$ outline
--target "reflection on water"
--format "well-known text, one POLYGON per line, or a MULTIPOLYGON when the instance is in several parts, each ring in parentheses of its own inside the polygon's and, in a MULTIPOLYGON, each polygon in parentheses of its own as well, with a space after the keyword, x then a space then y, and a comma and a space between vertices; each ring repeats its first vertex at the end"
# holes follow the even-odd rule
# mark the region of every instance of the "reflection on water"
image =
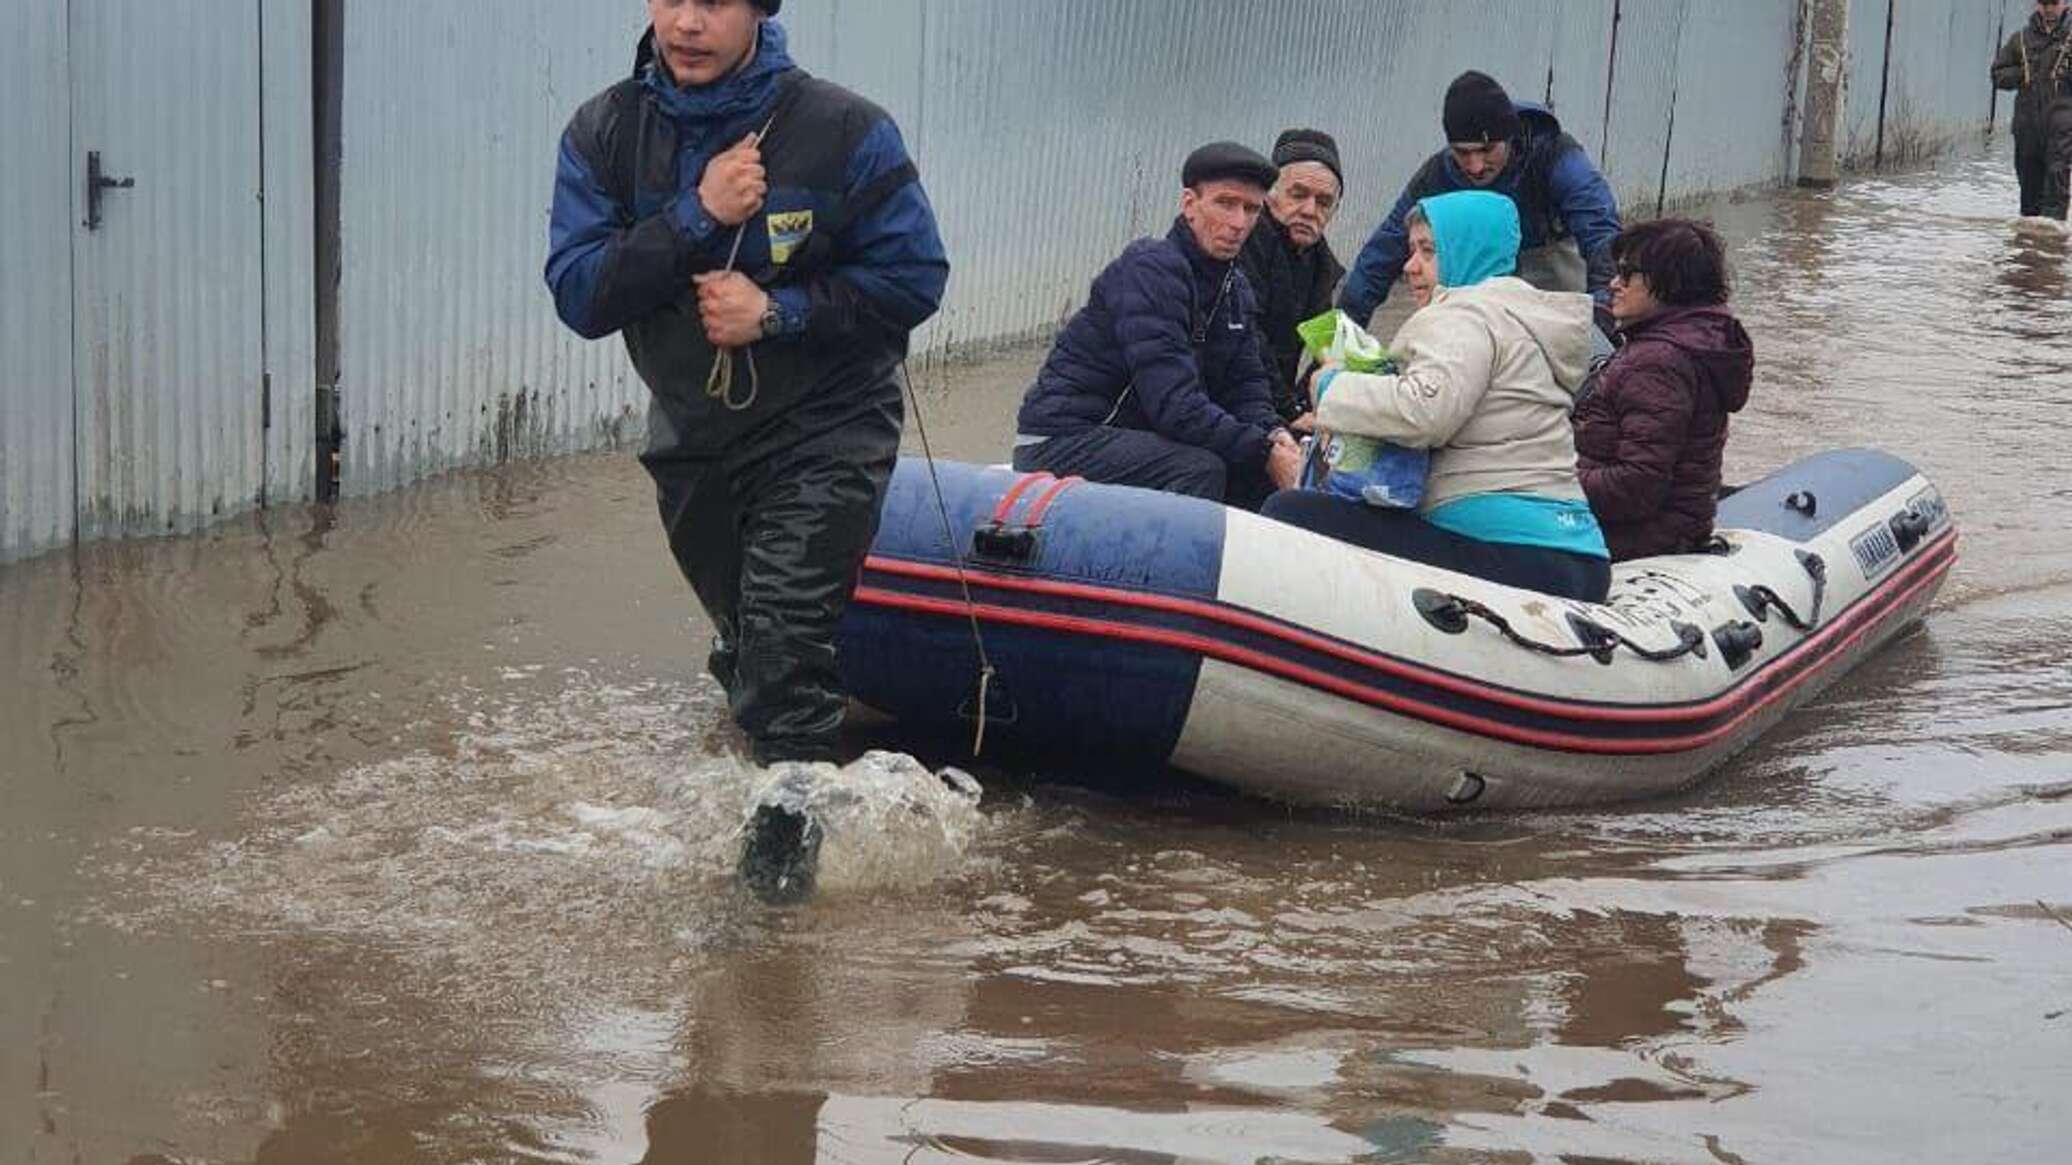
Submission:
POLYGON ((2033 354, 2050 361, 2054 356, 2060 374, 2068 368, 2063 351, 2054 351, 2048 342, 2062 334, 2049 329, 2054 318, 2053 305, 2062 306, 2065 297, 2069 247, 2067 235, 2056 228, 2017 229, 2010 235, 2000 260, 1997 278, 2004 292, 1994 299, 1995 317, 1983 322, 1984 327, 2022 341, 2044 341, 2042 351, 2033 354))
MULTIPOLYGON (((792 912, 767 912, 736 897, 724 875, 751 788, 718 694, 698 672, 702 633, 652 523, 649 487, 629 458, 576 459, 461 477, 327 511, 273 511, 189 540, 93 546, 0 570, 0 1142, 7 1159, 356 1165, 409 1161, 1336 1162, 2046 1160, 2062 1154, 2072 822, 2072 542, 2064 534, 2072 481, 2053 435, 2072 395, 2066 240, 2013 222, 2004 159, 1967 159, 1930 174, 1721 203, 1760 377, 1729 454, 1739 478, 1833 444, 1879 444, 1922 464, 1963 525, 1966 556, 1934 615, 1715 779, 1672 798, 1613 810, 1430 823, 1285 812, 1173 780, 1125 797, 989 770, 979 812, 913 765, 882 757, 847 778, 860 792, 830 895, 792 912)), ((923 375, 932 436, 948 455, 995 461, 1037 352, 923 375)))

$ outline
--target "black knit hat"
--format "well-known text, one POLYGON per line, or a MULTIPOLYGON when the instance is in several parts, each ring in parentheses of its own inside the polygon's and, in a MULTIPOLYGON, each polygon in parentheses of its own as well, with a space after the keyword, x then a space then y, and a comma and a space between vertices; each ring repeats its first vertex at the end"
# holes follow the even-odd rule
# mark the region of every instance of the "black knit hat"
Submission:
POLYGON ((1448 142, 1491 144, 1508 141, 1518 135, 1522 126, 1513 103, 1499 83, 1486 74, 1472 70, 1463 73, 1452 82, 1446 93, 1443 110, 1443 126, 1448 142))
POLYGON ((1183 166, 1182 181, 1184 187, 1192 188, 1206 182, 1222 179, 1239 180, 1256 184, 1262 190, 1271 189, 1278 179, 1278 171, 1267 159, 1249 148, 1235 142, 1220 141, 1201 146, 1188 156, 1183 166))
POLYGON ((1320 130, 1301 128, 1285 130, 1276 141, 1271 157, 1272 163, 1277 169, 1299 162, 1315 162, 1323 165, 1333 173, 1343 191, 1344 179, 1336 143, 1332 136, 1320 130))
POLYGON ((752 4, 763 11, 768 16, 774 17, 778 15, 782 4, 782 0, 751 0, 752 4))

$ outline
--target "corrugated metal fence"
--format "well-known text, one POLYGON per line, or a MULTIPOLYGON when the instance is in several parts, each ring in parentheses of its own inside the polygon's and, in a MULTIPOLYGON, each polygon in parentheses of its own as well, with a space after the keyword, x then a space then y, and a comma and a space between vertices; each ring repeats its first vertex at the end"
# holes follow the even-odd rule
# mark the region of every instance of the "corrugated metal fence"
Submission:
MULTIPOLYGON (((638 0, 163 0, 147 37, 97 39, 94 30, 123 0, 28 0, 0 8, 0 68, 11 83, 0 126, 12 210, 0 230, 0 560, 90 534, 178 529, 263 500, 303 499, 331 473, 313 399, 336 371, 344 489, 370 493, 454 467, 637 440, 645 398, 615 342, 583 343, 559 328, 540 280, 555 139, 576 105, 626 71, 645 10, 638 0), (122 135, 106 164, 138 185, 106 191, 104 228, 84 228, 85 152, 122 135), (124 81, 124 54, 147 42, 157 67, 124 81), (329 166, 339 197, 319 216, 316 178, 329 166), (328 102, 337 115, 335 143, 311 131, 328 102)), ((1333 243, 1350 255, 1437 139, 1445 83, 1468 66, 1495 73, 1517 97, 1547 102, 1602 163, 1630 216, 1692 195, 1792 177, 1807 0, 1179 0, 1134 4, 1008 0, 792 0, 785 17, 800 62, 875 98, 898 117, 934 198, 955 263, 949 302, 916 344, 935 353, 1040 333, 1064 318, 1124 240, 1161 228, 1174 211, 1179 160, 1194 143, 1226 136, 1265 146, 1286 125, 1315 124, 1340 138, 1349 188, 1333 243)), ((1987 123, 1986 65, 1996 37, 2027 14, 2023 0, 1853 0, 1842 148, 1851 165, 1902 162, 1987 123)))
POLYGON ((615 343, 584 343, 560 326, 542 283, 548 202, 558 135, 578 104, 630 69, 634 43, 645 22, 645 5, 587 0, 515 0, 427 4, 417 0, 351 0, 345 5, 338 319, 344 487, 354 493, 374 492, 453 467, 606 444, 644 433, 644 391, 615 343))
POLYGON ((73 173, 69 148, 69 92, 63 46, 66 32, 65 10, 59 5, 22 5, 0 20, 0 75, 8 78, 9 100, 0 106, 0 157, 5 159, 10 208, 0 219, 0 560, 56 545, 72 536, 74 499, 70 244, 70 181, 26 182, 28 175, 66 177, 73 173))

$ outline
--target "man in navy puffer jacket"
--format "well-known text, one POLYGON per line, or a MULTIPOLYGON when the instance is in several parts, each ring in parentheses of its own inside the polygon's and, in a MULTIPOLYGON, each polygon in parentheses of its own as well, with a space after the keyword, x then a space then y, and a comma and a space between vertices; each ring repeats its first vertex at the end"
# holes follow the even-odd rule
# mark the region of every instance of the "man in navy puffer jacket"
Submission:
MULTIPOLYGON (((584 104, 573 116, 559 150, 545 277, 564 323, 586 338, 620 333, 652 399, 644 454, 672 554, 715 628, 711 666, 759 763, 834 761, 847 700, 836 663, 835 635, 873 536, 900 444, 904 413, 897 374, 912 330, 938 309, 949 268, 933 212, 895 123, 880 107, 793 66, 775 0, 648 0, 651 22, 630 75, 584 104)), ((801 828, 759 811, 750 847, 770 828, 801 828)), ((779 869, 773 883, 795 889, 810 882, 779 869)))
POLYGON ((1094 280, 1087 304, 1064 327, 1020 409, 1014 468, 1200 496, 1255 508, 1270 489, 1292 486, 1300 468, 1298 448, 1278 417, 1258 329, 1256 296, 1235 262, 1278 173, 1266 159, 1236 143, 1218 142, 1195 151, 1184 165, 1180 216, 1165 238, 1135 241, 1094 280))

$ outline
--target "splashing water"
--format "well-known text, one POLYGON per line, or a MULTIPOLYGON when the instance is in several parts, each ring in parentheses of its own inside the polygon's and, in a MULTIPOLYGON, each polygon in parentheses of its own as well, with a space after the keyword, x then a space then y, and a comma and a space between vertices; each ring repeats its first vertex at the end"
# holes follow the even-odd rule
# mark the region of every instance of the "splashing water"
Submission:
MULTIPOLYGON (((108 892, 92 916, 131 932, 177 929, 204 915, 256 932, 290 931, 398 945, 416 958, 466 966, 484 982, 639 977, 633 960, 587 966, 565 952, 623 943, 626 935, 675 936, 649 952, 651 973, 667 963, 732 923, 726 909, 744 821, 774 775, 708 742, 724 708, 710 684, 600 683, 577 673, 558 691, 492 698, 471 690, 450 694, 444 722, 465 725, 443 742, 344 770, 330 780, 270 788, 247 804, 232 832, 205 839, 183 831, 139 829, 103 844, 92 863, 108 892)), ((800 804, 824 829, 822 887, 833 893, 892 892, 921 888, 959 871, 984 824, 976 781, 955 769, 938 776, 909 755, 875 751, 846 766, 816 765, 800 804)))
POLYGON ((952 767, 935 774, 910 755, 874 750, 841 769, 830 763, 782 765, 763 771, 743 811, 744 822, 760 804, 773 804, 814 819, 823 833, 818 883, 823 894, 917 886, 935 881, 957 870, 982 821, 978 806, 983 790, 973 777, 952 767))

